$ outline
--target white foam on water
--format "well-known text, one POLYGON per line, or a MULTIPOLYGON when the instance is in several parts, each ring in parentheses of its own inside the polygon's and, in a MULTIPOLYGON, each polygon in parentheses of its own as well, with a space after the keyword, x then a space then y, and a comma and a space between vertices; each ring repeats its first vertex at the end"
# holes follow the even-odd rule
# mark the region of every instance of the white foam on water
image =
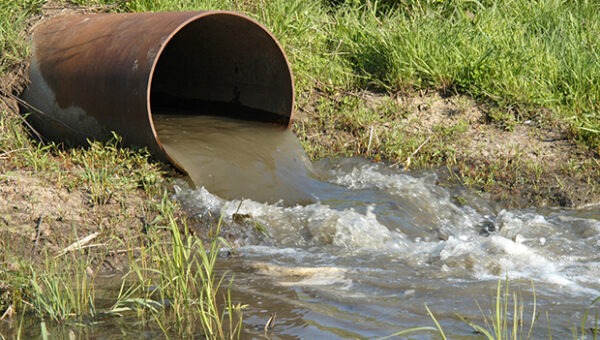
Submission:
POLYGON ((268 228, 270 234, 280 246, 334 245, 340 247, 355 249, 381 249, 389 246, 397 248, 402 246, 404 237, 401 233, 391 231, 379 222, 370 208, 364 215, 352 209, 347 209, 339 211, 318 203, 305 206, 284 207, 277 205, 261 203, 250 200, 237 200, 227 201, 209 193, 206 189, 200 188, 184 195, 176 194, 176 199, 185 200, 195 207, 195 214, 210 214, 214 216, 222 216, 226 222, 232 222, 234 214, 247 216, 268 228))
POLYGON ((202 215, 219 213, 218 212, 225 203, 227 201, 216 196, 210 193, 203 187, 191 191, 189 188, 183 189, 180 186, 176 185, 174 198, 178 201, 182 202, 186 205, 193 207, 194 214, 202 214, 202 215))
MULTIPOLYGON (((352 190, 370 188, 385 189, 394 188, 398 190, 408 192, 411 186, 423 186, 423 180, 404 174, 397 174, 387 175, 380 172, 377 165, 364 165, 357 168, 354 168, 348 173, 340 171, 331 171, 335 176, 334 182, 340 185, 342 185, 352 190)), ((421 190, 413 190, 411 194, 415 192, 421 190)))
POLYGON ((333 182, 346 187, 350 190, 374 190, 387 193, 396 199, 399 205, 410 215, 410 219, 417 228, 428 228, 436 231, 441 235, 453 235, 473 228, 483 217, 469 206, 460 207, 452 202, 450 192, 432 183, 433 179, 426 177, 415 177, 401 173, 384 173, 381 168, 377 165, 364 165, 353 169, 346 173, 335 170, 333 182))
POLYGON ((351 209, 340 211, 332 209, 326 205, 312 204, 307 206, 285 207, 273 206, 246 200, 241 203, 234 202, 225 205, 221 211, 226 217, 235 211, 252 216, 253 219, 268 227, 272 236, 282 245, 290 244, 295 245, 325 245, 329 244, 347 248, 371 248, 375 249, 384 247, 388 244, 398 244, 403 239, 401 234, 391 232, 383 225, 378 222, 374 214, 369 212, 362 214, 351 209))
POLYGON ((577 284, 560 274, 557 266, 550 260, 533 249, 525 245, 506 238, 501 236, 492 236, 483 244, 490 258, 498 262, 502 267, 509 278, 530 278, 534 277, 549 283, 568 286, 574 286, 577 284))
POLYGON ((544 234, 550 229, 556 231, 544 216, 527 213, 521 215, 505 212, 502 219, 503 227, 499 233, 486 237, 479 235, 464 235, 456 237, 452 236, 445 241, 439 242, 436 250, 431 252, 431 256, 438 256, 443 264, 441 269, 453 276, 470 275, 475 278, 481 280, 509 278, 514 279, 531 279, 535 281, 558 286, 576 294, 600 295, 600 291, 594 288, 585 287, 587 283, 598 283, 598 276, 600 272, 597 262, 580 261, 584 259, 558 255, 544 245, 538 238, 526 239, 516 232, 528 232, 535 235, 541 232, 535 228, 541 229, 544 234), (514 236, 509 239, 506 234, 514 236))
MULTIPOLYGON (((528 279, 564 288, 573 294, 599 294, 600 258, 595 249, 600 245, 600 221, 569 217, 551 217, 528 210, 501 211, 491 219, 496 229, 490 235, 482 234, 478 223, 487 217, 468 206, 457 206, 451 199, 451 195, 447 190, 432 183, 430 179, 418 178, 399 173, 384 173, 378 166, 364 165, 346 172, 335 170, 331 181, 349 191, 366 191, 373 195, 380 193, 395 202, 411 215, 410 225, 384 225, 377 214, 391 214, 396 212, 383 211, 380 203, 368 203, 362 211, 353 208, 351 202, 341 202, 336 207, 334 201, 287 207, 281 205, 260 203, 250 200, 223 200, 203 189, 181 191, 177 196, 181 199, 192 200, 200 213, 223 217, 225 222, 232 222, 234 214, 244 215, 266 227, 276 247, 248 248, 248 254, 261 252, 266 256, 295 258, 285 263, 308 264, 316 262, 315 257, 303 255, 298 249, 318 249, 319 256, 361 256, 360 252, 386 254, 392 258, 386 263, 372 263, 388 270, 393 260, 416 272, 437 267, 442 276, 452 280, 486 280, 504 278, 528 279), (423 236, 408 236, 411 228, 421 230, 423 236), (346 249, 347 253, 336 251, 332 253, 327 247, 346 249)), ((301 284, 312 285, 324 285, 329 279, 316 276, 301 284)))
POLYGON ((266 255, 273 256, 283 256, 287 257, 291 256, 301 261, 305 258, 310 258, 311 253, 301 249, 295 248, 285 248, 269 246, 255 245, 247 245, 237 249, 238 251, 246 256, 258 255, 262 256, 266 255))

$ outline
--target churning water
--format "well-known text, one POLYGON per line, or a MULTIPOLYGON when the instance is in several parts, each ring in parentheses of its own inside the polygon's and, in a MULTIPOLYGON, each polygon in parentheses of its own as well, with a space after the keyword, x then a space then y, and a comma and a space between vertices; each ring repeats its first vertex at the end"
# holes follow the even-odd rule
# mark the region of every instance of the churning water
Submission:
POLYGON ((287 129, 277 125, 208 116, 176 115, 156 115, 154 120, 158 134, 167 153, 188 171, 190 177, 198 187, 202 187, 224 198, 250 197, 261 202, 277 202, 281 200, 288 204, 305 203, 313 201, 312 195, 318 182, 313 179, 309 171, 310 163, 293 133, 287 129))
MULTIPOLYGON (((571 327, 580 325, 588 311, 592 323, 600 302, 590 305, 600 294, 600 207, 575 210, 534 209, 505 210, 464 190, 451 190, 438 185, 435 173, 411 173, 358 159, 325 160, 310 165, 292 133, 266 124, 218 120, 208 117, 172 117, 155 121, 160 138, 174 158, 188 169, 196 189, 179 182, 175 196, 190 214, 199 217, 221 216, 230 232, 236 234, 236 256, 223 260, 221 265, 235 274, 234 299, 250 305, 245 314, 246 337, 260 337, 271 313, 277 313, 275 327, 269 335, 275 338, 374 338, 417 326, 433 326, 425 305, 435 314, 449 338, 473 338, 473 329, 458 318, 457 313, 484 327, 483 317, 492 314, 498 280, 507 278, 524 311, 524 327, 529 327, 535 302, 537 320, 534 327, 534 338, 571 338, 571 327)), ((432 338, 434 333, 411 334, 415 338, 432 338)))

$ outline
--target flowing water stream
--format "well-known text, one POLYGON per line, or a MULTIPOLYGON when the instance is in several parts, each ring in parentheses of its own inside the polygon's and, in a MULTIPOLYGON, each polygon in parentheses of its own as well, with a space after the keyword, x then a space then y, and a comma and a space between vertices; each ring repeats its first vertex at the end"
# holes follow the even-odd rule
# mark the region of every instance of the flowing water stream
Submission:
MULTIPOLYGON (((413 173, 358 159, 326 160, 311 164, 291 132, 271 125, 207 117, 171 116, 156 117, 155 125, 167 151, 189 171, 196 189, 180 181, 175 196, 190 214, 199 218, 221 216, 229 231, 235 235, 235 256, 223 260, 220 265, 234 274, 234 299, 250 305, 245 315, 245 338, 264 336, 263 328, 272 312, 277 315, 274 329, 267 335, 272 338, 332 339, 339 338, 377 338, 408 328, 434 325, 424 305, 434 313, 449 338, 477 338, 470 326, 458 318, 457 313, 484 326, 483 316, 492 314, 498 281, 507 278, 524 311, 524 327, 529 327, 534 305, 538 319, 534 324, 534 338, 571 338, 571 327, 580 325, 588 310, 592 322, 600 303, 589 304, 600 295, 600 207, 575 210, 541 209, 505 210, 463 189, 449 189, 439 185, 435 172, 413 173)), ((435 333, 422 332, 409 335, 413 338, 433 338, 435 333)))

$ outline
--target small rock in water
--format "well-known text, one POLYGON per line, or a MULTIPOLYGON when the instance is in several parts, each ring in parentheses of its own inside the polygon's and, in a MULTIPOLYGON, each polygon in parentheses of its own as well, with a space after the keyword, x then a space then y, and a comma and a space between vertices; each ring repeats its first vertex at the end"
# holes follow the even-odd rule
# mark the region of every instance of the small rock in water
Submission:
POLYGON ((479 226, 480 230, 480 235, 487 236, 489 236, 497 231, 500 228, 497 228, 495 224, 490 218, 486 216, 486 219, 481 222, 479 226))

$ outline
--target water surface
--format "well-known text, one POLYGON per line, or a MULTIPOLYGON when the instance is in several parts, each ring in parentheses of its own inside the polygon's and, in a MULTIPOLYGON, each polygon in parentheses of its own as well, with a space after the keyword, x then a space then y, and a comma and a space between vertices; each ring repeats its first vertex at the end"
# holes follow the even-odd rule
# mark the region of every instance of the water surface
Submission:
POLYGON ((310 176, 310 163, 298 141, 291 131, 278 125, 209 116, 185 115, 174 115, 154 115, 154 124, 162 144, 169 155, 186 170, 196 186, 203 187, 224 198, 250 197, 257 201, 275 203, 281 200, 287 204, 308 203, 314 200, 311 194, 318 183, 310 176))
MULTIPOLYGON (((172 116, 157 123, 160 138, 169 152, 189 170, 196 187, 179 182, 175 196, 192 216, 221 216, 232 233, 236 234, 236 256, 222 260, 221 266, 235 275, 235 299, 250 305, 245 317, 245 337, 260 337, 271 313, 277 312, 276 326, 269 336, 284 338, 374 338, 412 327, 434 324, 426 311, 425 304, 434 312, 450 338, 473 338, 472 329, 456 317, 457 313, 484 326, 482 314, 491 314, 498 280, 507 278, 525 309, 524 325, 528 327, 535 297, 537 311, 543 311, 535 325, 536 338, 571 338, 571 327, 580 324, 588 307, 597 312, 599 306, 590 304, 600 293, 600 207, 579 210, 535 209, 506 210, 465 190, 438 186, 436 173, 409 173, 381 164, 373 164, 360 159, 336 159, 310 164, 291 132, 263 123, 243 123, 205 118, 172 116), (195 133, 181 133, 184 126, 195 133)), ((414 338, 434 338, 432 333, 421 333, 414 338)))

